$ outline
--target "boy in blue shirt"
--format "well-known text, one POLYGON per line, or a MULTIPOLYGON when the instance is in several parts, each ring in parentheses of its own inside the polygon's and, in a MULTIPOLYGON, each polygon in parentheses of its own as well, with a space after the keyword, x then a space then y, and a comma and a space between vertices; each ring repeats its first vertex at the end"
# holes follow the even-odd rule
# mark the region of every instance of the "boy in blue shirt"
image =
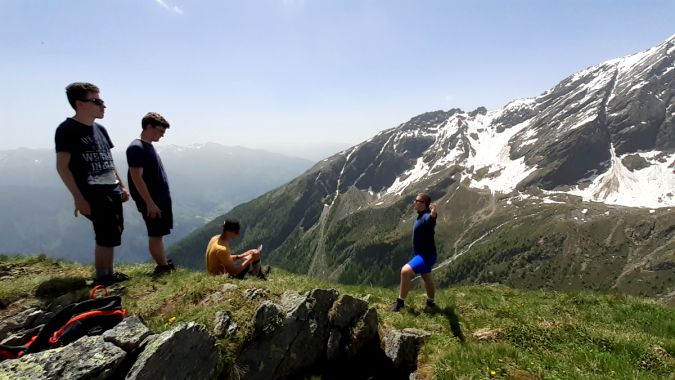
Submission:
POLYGON ((162 115, 150 111, 143 118, 141 122, 142 130, 140 138, 133 140, 128 147, 126 153, 129 168, 128 175, 128 181, 131 195, 145 222, 148 234, 148 245, 150 254, 157 264, 154 271, 154 275, 161 275, 176 270, 171 260, 166 259, 164 251, 163 236, 169 235, 173 226, 172 201, 167 176, 160 158, 152 143, 161 140, 170 125, 162 115))
POLYGON ((432 267, 437 262, 437 254, 434 237, 437 216, 436 205, 431 203, 431 197, 427 194, 422 193, 417 195, 412 206, 418 214, 413 227, 413 258, 401 268, 400 293, 395 303, 391 305, 389 311, 398 312, 403 308, 405 299, 410 290, 412 281, 416 274, 420 274, 424 282, 427 295, 426 306, 432 308, 436 306, 434 301, 435 289, 431 275, 432 267))

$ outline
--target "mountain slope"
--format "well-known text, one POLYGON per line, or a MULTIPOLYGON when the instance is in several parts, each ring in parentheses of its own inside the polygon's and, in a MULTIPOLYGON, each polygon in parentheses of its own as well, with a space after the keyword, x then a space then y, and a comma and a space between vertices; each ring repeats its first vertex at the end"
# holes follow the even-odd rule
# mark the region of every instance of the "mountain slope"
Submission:
MULTIPOLYGON (((675 261, 675 176, 672 170, 675 153, 675 36, 645 52, 600 64, 569 77, 539 97, 514 101, 495 111, 480 108, 468 113, 458 109, 425 113, 323 161, 295 180, 225 214, 242 220, 245 229, 236 248, 241 250, 264 242, 269 262, 294 271, 345 282, 392 284, 398 281, 398 271, 409 255, 412 218, 410 203, 418 191, 428 192, 439 205, 440 219, 436 230, 442 283, 498 281, 530 288, 550 288, 614 290, 665 297, 674 297, 675 261), (625 206, 655 207, 656 211, 625 206)), ((175 260, 194 267, 202 267, 204 247, 210 236, 219 232, 221 216, 176 245, 171 253, 175 260)))
MULTIPOLYGON (((83 262, 92 262, 93 234, 90 222, 83 218, 73 218, 72 198, 63 185, 55 170, 55 156, 53 151, 46 149, 21 149, 0 151, 0 211, 0 226, 3 232, 0 241, 0 252, 23 253, 43 252, 53 257, 61 257, 83 262)), ((185 146, 158 146, 169 178, 174 204, 174 230, 166 239, 167 245, 184 237, 213 217, 227 211, 233 206, 279 185, 299 174, 311 165, 309 161, 241 147, 228 147, 216 144, 185 146)), ((120 261, 135 262, 148 260, 146 227, 132 201, 125 204, 125 228, 122 245, 117 251, 116 256, 120 261)), ((116 165, 125 182, 127 169, 125 153, 117 151, 114 155, 116 165)))

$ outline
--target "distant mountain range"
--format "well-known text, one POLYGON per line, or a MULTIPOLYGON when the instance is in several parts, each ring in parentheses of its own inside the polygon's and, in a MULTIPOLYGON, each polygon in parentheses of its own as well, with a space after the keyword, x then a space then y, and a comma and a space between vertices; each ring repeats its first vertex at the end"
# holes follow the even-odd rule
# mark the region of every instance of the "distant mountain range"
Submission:
MULTIPOLYGON (((264 243, 268 262, 295 271, 349 283, 396 284, 399 269, 409 256, 412 213, 409 205, 418 191, 429 192, 439 205, 440 218, 437 228, 440 264, 437 270, 440 283, 502 282, 527 288, 616 290, 661 297, 675 297, 675 35, 654 48, 582 70, 537 97, 512 101, 502 108, 489 111, 482 107, 470 112, 455 109, 425 113, 323 161, 289 183, 235 208, 225 215, 242 219, 244 229, 237 250, 264 243)), ((218 232, 220 217, 173 246, 172 257, 183 264, 201 268, 207 238, 218 232)))
MULTIPOLYGON (((311 166, 311 161, 258 150, 209 143, 189 146, 158 146, 170 183, 174 205, 175 229, 166 239, 169 244, 182 238, 214 217, 228 210, 235 205, 249 200, 293 178, 311 166)), ((49 149, 22 149, 0 151, 0 232, 0 253, 32 253, 43 252, 52 257, 60 257, 82 262, 93 261, 93 232, 90 224, 85 218, 73 218, 72 198, 65 188, 55 170, 55 153, 49 149)), ((125 228, 122 245, 118 250, 117 258, 126 262, 136 262, 148 260, 146 231, 143 222, 132 201, 125 204, 125 228)), ((125 151, 121 144, 114 151, 115 162, 125 182, 127 169, 125 151)))

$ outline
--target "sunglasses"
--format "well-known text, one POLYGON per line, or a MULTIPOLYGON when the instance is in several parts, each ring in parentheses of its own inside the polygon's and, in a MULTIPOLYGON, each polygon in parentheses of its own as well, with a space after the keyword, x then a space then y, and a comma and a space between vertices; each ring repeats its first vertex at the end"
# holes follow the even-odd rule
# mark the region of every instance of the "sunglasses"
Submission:
POLYGON ((104 100, 97 98, 93 98, 95 99, 81 99, 80 101, 84 102, 88 102, 92 103, 97 106, 101 106, 105 104, 104 100))
POLYGON ((415 199, 413 203, 426 203, 422 200, 419 200, 415 199))

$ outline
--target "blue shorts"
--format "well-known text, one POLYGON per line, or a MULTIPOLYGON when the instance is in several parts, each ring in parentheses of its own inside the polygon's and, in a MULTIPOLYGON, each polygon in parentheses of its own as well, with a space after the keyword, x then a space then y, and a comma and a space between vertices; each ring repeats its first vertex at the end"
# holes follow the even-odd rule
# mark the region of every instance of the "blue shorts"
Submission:
POLYGON ((415 253, 414 257, 407 263, 413 270, 416 274, 423 274, 430 273, 434 264, 435 264, 437 260, 437 256, 425 256, 415 253))

